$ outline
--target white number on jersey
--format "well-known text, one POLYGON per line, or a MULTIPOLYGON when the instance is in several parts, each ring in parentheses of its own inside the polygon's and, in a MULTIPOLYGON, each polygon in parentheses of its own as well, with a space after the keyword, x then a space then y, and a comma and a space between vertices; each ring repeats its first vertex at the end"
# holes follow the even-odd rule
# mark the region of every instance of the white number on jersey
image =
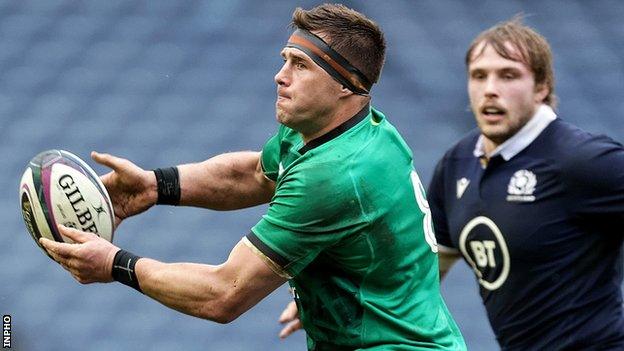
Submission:
POLYGON ((419 208, 424 215, 423 220, 423 228, 426 242, 428 243, 431 249, 435 253, 439 252, 438 251, 437 243, 433 227, 431 211, 428 203, 425 196, 425 192, 424 188, 416 171, 414 169, 411 173, 411 181, 414 189, 414 193, 416 198, 417 204, 419 208))

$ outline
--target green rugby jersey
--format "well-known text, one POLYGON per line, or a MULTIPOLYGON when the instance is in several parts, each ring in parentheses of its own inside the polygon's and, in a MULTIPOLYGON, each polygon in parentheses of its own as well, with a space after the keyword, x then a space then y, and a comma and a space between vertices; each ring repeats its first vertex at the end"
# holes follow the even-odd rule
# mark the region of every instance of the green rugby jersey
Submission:
POLYGON ((362 111, 339 127, 305 145, 299 133, 284 126, 267 142, 262 151, 262 164, 266 176, 276 181, 276 191, 266 214, 247 236, 245 242, 279 274, 289 279, 307 336, 309 350, 465 350, 464 340, 441 298, 439 287, 437 250, 428 207, 422 186, 413 168, 411 152, 400 135, 379 111, 366 106, 362 111))

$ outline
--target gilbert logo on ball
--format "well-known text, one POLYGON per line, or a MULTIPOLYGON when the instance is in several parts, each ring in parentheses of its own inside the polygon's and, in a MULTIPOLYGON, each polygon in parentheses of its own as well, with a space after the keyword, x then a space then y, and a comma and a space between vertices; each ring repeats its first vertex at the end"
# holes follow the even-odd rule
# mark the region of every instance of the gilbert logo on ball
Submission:
POLYGON ((83 161, 72 153, 62 150, 47 150, 35 156, 30 162, 21 179, 20 186, 20 201, 23 218, 27 228, 35 242, 39 245, 38 238, 43 237, 60 242, 71 242, 70 238, 62 237, 57 228, 58 224, 94 233, 107 240, 112 242, 114 227, 114 216, 112 204, 108 193, 95 172, 83 161))

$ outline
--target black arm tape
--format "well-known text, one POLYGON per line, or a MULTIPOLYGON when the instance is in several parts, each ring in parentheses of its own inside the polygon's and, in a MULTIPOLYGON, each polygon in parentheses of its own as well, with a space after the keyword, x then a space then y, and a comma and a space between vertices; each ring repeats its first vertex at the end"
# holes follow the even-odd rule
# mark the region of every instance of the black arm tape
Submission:
POLYGON ((135 255, 125 250, 121 249, 116 254, 114 258, 112 269, 112 276, 114 280, 121 283, 131 287, 142 293, 138 280, 136 275, 135 268, 136 263, 141 257, 135 255))
POLYGON ((154 170, 157 182, 157 189, 158 195, 157 204, 164 204, 177 206, 180 202, 181 191, 180 187, 179 174, 177 167, 171 167, 167 168, 158 168, 154 170))

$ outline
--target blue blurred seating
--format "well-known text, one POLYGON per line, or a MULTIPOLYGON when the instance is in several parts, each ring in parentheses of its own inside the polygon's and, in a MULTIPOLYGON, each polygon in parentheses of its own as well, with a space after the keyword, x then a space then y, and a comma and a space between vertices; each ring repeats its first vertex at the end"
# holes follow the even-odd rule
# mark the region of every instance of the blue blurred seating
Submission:
MULTIPOLYGON (((304 350, 305 344, 303 332, 281 343, 276 336, 279 329, 276 319, 290 296, 283 287, 234 323, 223 326, 179 314, 118 285, 79 286, 37 248, 26 233, 18 207, 17 188, 20 175, 30 158, 45 148, 65 148, 86 159, 92 149, 125 156, 146 168, 202 160, 216 153, 246 149, 258 150, 277 127, 274 116, 275 85, 272 79, 282 63, 278 53, 289 33, 288 26, 294 5, 283 1, 126 1, 15 0, 0 2, 0 148, 3 152, 3 171, 0 180, 0 220, 4 228, 0 241, 0 263, 4 269, 0 289, 0 312, 14 314, 15 344, 22 349, 51 350, 101 350, 141 348, 151 350, 304 350)), ((370 15, 385 28, 389 53, 380 84, 373 89, 374 101, 399 128, 414 151, 415 164, 426 183, 438 158, 462 135, 474 127, 465 90, 464 53, 474 34, 521 11, 529 15, 525 21, 541 30, 553 45, 561 116, 593 132, 606 133, 624 142, 624 25, 624 3, 616 0, 591 2, 558 0, 536 1, 487 1, 472 5, 458 0, 395 1, 383 2, 349 1, 345 3, 370 15)), ((166 261, 221 262, 231 247, 255 224, 265 207, 224 213, 191 209, 157 208, 122 225, 114 242, 137 253, 166 261)), ((444 294, 466 337, 471 350, 496 350, 471 273, 460 266, 443 284, 444 294)), ((302 7, 311 7, 317 1, 298 1, 302 7)), ((108 171, 103 166, 93 165, 101 173, 108 171)))

